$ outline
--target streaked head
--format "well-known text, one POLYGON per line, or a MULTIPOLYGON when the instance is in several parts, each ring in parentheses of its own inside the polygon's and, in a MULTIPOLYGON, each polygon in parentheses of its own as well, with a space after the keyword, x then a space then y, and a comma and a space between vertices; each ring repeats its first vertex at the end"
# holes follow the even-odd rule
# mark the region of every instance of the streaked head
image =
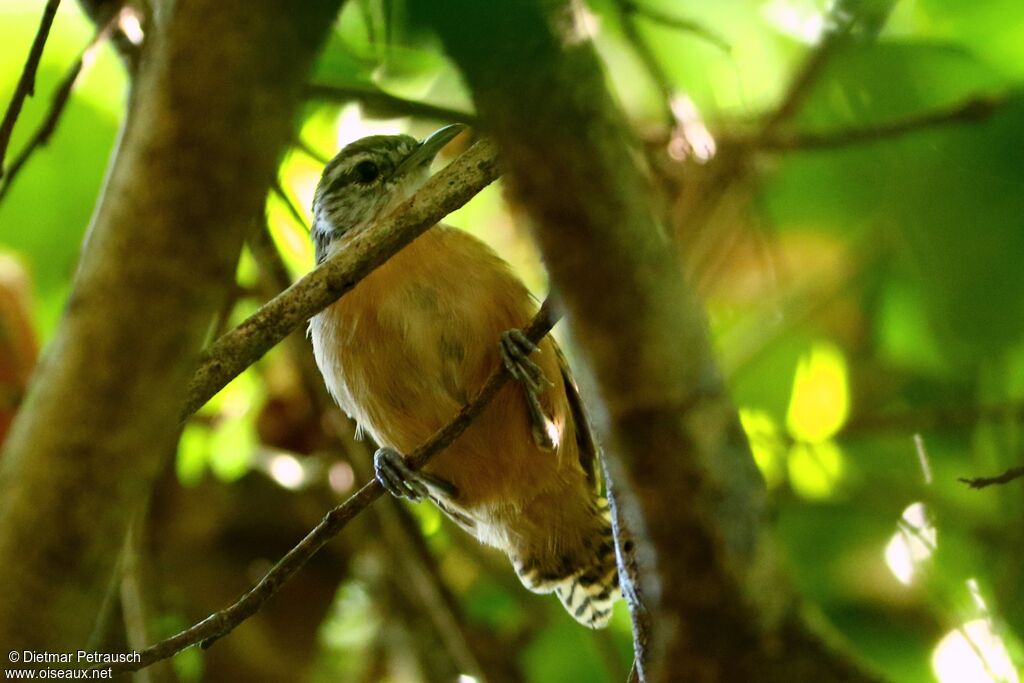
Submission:
POLYGON ((317 264, 325 259, 333 242, 351 231, 363 229, 413 194, 428 179, 430 163, 439 151, 466 126, 455 124, 440 129, 420 142, 407 135, 376 135, 363 138, 347 145, 326 165, 314 195, 312 235, 316 249, 317 264))

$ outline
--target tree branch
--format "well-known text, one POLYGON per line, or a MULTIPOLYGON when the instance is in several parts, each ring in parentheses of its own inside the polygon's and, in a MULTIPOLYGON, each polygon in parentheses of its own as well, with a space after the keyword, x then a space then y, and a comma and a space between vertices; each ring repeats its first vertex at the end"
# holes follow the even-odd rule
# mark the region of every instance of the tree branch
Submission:
POLYGON ((0 201, 7 194, 16 177, 34 153, 40 148, 46 145, 55 131, 70 99, 71 94, 80 76, 89 57, 111 34, 116 24, 116 14, 104 25, 100 26, 92 39, 58 85, 53 94, 46 115, 29 140, 14 158, 0 180, 0 201))
POLYGON ((305 98, 341 103, 357 101, 364 105, 368 114, 381 118, 408 116, 429 120, 445 122, 459 122, 473 125, 476 120, 475 116, 461 111, 427 103, 404 99, 379 90, 357 87, 335 86, 324 84, 309 84, 305 90, 305 98))
POLYGON ((977 123, 985 120, 1006 103, 1005 95, 981 96, 974 97, 950 107, 921 113, 892 121, 831 131, 811 132, 773 133, 749 142, 750 146, 760 150, 778 152, 828 150, 884 140, 935 127, 959 123, 977 123))
POLYGON ((239 326, 216 341, 203 353, 200 364, 189 385, 181 420, 193 413, 243 370, 257 360, 290 332, 354 287, 359 280, 449 213, 460 207, 499 176, 500 172, 494 145, 486 140, 481 140, 433 177, 411 198, 399 206, 387 217, 366 230, 351 235, 343 249, 261 308, 239 326))
POLYGON ((676 92, 667 73, 655 54, 651 47, 642 35, 634 20, 634 16, 638 11, 638 6, 630 0, 616 0, 613 4, 618 15, 620 25, 624 36, 636 55, 640 59, 659 92, 667 130, 673 130, 676 125, 676 117, 671 105, 672 100, 676 92))
POLYGON ((538 3, 527 0, 508 0, 500 16, 475 0, 452 0, 443 7, 420 0, 420 17, 434 28, 471 89, 482 123, 499 145, 517 195, 530 212, 535 234, 583 361, 582 380, 605 448, 615 517, 628 523, 634 533, 635 553, 618 537, 620 556, 637 561, 638 585, 629 571, 620 573, 627 596, 637 587, 641 601, 629 600, 635 624, 648 608, 654 627, 650 650, 639 653, 639 678, 651 681, 794 680, 868 681, 872 678, 809 631, 762 545, 765 491, 737 415, 718 371, 701 307, 683 280, 674 252, 651 215, 652 201, 623 117, 610 96, 593 46, 575 25, 569 0, 538 3))
POLYGON ((27 96, 34 95, 35 79, 39 64, 60 0, 48 0, 44 8, 42 18, 25 64, 16 87, 0 125, 0 177, 4 176, 4 162, 8 145, 17 119, 27 96))
POLYGON ((710 243, 720 241, 720 236, 712 230, 716 217, 731 197, 739 204, 749 203, 750 182, 755 170, 748 148, 759 148, 759 140, 769 139, 798 113, 834 55, 846 41, 859 16, 849 5, 855 0, 837 0, 826 17, 827 29, 820 42, 807 53, 792 77, 779 102, 756 123, 753 142, 747 146, 719 144, 717 154, 703 171, 694 173, 691 182, 698 183, 699 191, 683 194, 692 198, 685 208, 686 226, 674 226, 676 234, 685 234, 689 247, 686 251, 689 271, 697 273, 703 272, 708 255, 714 248, 710 243))
POLYGON ((845 41, 855 23, 855 14, 844 12, 847 1, 839 0, 827 17, 828 26, 820 42, 806 57, 792 79, 781 101, 771 113, 762 119, 760 137, 766 138, 773 134, 779 126, 791 119, 802 107, 813 86, 821 76, 832 57, 845 41))
MULTIPOLYGON (((140 661, 113 666, 116 673, 135 671, 167 658, 196 643, 205 649, 257 612, 320 548, 341 532, 350 521, 384 494, 384 490, 376 479, 366 484, 347 500, 327 513, 321 522, 268 571, 261 580, 234 603, 178 634, 140 652, 140 661)), ((486 407, 510 378, 504 365, 499 365, 473 399, 449 423, 406 457, 412 469, 419 469, 461 435, 472 422, 486 407)), ((523 333, 536 344, 548 333, 556 321, 548 299, 523 333)), ((107 668, 105 664, 94 668, 107 668)))
POLYGON ((285 206, 292 218, 297 224, 305 229, 308 234, 309 228, 305 218, 285 190, 281 183, 279 178, 275 178, 272 184, 272 191, 285 206))
POLYGON ((927 406, 898 412, 864 413, 853 414, 840 430, 842 435, 856 435, 879 431, 891 431, 908 433, 935 430, 955 430, 973 427, 980 421, 985 420, 1013 419, 1018 420, 1024 417, 1024 401, 1010 401, 1006 403, 927 406))
POLYGON ((300 137, 296 137, 294 143, 294 147, 313 160, 325 166, 331 159, 312 147, 310 144, 300 137))
MULTIPOLYGON (((395 500, 374 509, 384 535, 386 552, 400 561, 405 567, 405 575, 409 576, 437 634, 459 668, 482 681, 497 683, 504 680, 519 680, 517 676, 504 676, 496 664, 503 663, 500 653, 492 648, 480 648, 472 625, 467 622, 455 596, 440 574, 435 561, 407 510, 395 500)), ((296 329, 284 342, 293 362, 298 370, 301 383, 318 415, 329 415, 325 428, 340 444, 347 458, 356 470, 357 476, 372 478, 373 446, 365 440, 355 440, 355 424, 341 412, 329 394, 314 360, 310 340, 296 329)), ((266 226, 249 237, 248 245, 261 271, 261 279, 270 291, 268 299, 286 289, 291 283, 291 278, 266 226)))
POLYGON ((300 104, 300 87, 342 0, 313 0, 300 5, 282 0, 193 0, 170 5, 159 28, 151 31, 133 83, 129 111, 87 236, 67 307, 0 456, 0 557, 17 557, 19 561, 0 563, 0 581, 6 596, 0 603, 0 641, 12 648, 72 652, 86 641, 105 589, 109 585, 129 522, 147 498, 158 471, 176 441, 180 408, 191 371, 212 318, 232 282, 245 233, 261 209, 281 151, 291 138, 293 118, 300 104))
POLYGON ((137 71, 142 51, 142 45, 135 42, 127 35, 120 24, 119 16, 125 11, 132 12, 141 25, 150 33, 160 28, 153 25, 152 16, 146 16, 139 13, 144 9, 152 11, 152 4, 150 0, 128 3, 124 0, 79 0, 79 5, 95 26, 100 27, 110 22, 113 18, 117 17, 118 21, 113 27, 111 42, 121 59, 129 76, 134 77, 137 71))
POLYGON ((623 8, 629 13, 669 28, 693 34, 714 46, 726 54, 731 53, 732 49, 728 42, 720 35, 700 22, 671 14, 633 0, 618 0, 623 8))
POLYGON ((992 477, 966 478, 959 478, 958 481, 967 484, 970 488, 979 489, 994 485, 1007 483, 1024 476, 1024 466, 1011 468, 1002 474, 992 477))

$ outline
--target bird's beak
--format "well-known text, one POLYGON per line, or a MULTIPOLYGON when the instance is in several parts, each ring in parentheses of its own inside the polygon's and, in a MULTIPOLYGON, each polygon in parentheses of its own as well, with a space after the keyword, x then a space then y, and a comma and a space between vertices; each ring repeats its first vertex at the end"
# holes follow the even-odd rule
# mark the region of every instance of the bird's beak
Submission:
POLYGON ((429 165, 439 151, 460 133, 468 127, 464 124, 456 123, 444 127, 434 132, 421 141, 417 146, 400 164, 396 170, 395 175, 403 175, 414 171, 425 165, 429 165))

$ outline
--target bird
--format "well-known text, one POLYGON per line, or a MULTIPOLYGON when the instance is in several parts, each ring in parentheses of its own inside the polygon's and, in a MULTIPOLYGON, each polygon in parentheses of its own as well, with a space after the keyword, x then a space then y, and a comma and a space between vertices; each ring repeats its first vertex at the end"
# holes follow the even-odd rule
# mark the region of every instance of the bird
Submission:
MULTIPOLYGON (((375 478, 394 496, 417 501, 428 499, 480 542, 505 552, 524 586, 535 593, 555 593, 571 616, 588 628, 606 627, 615 601, 621 596, 609 507, 596 469, 597 449, 576 384, 557 342, 547 337, 535 345, 519 330, 537 310, 537 303, 509 265, 484 242, 459 229, 437 223, 360 281, 349 292, 310 320, 309 332, 317 365, 335 402, 379 445, 373 457, 375 478), (451 420, 503 363, 516 381, 507 384, 462 435, 417 472, 403 458, 451 420)), ((465 126, 453 123, 419 141, 408 135, 372 135, 347 144, 326 164, 314 194, 311 233, 318 264, 344 248, 350 236, 365 230, 409 197, 429 179, 432 160, 465 126)))

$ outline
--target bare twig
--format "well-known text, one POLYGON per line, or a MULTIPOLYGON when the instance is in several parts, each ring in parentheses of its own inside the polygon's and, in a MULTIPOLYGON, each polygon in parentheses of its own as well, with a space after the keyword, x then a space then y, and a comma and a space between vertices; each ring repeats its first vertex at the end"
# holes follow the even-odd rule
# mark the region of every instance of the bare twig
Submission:
MULTIPOLYGON (((230 606, 216 612, 184 631, 141 651, 139 661, 113 666, 115 672, 135 671, 172 656, 184 649, 198 643, 205 649, 257 612, 317 551, 344 529, 347 524, 383 494, 384 490, 377 480, 372 480, 342 504, 329 511, 318 525, 267 572, 261 580, 230 606)), ((412 469, 419 469, 433 457, 451 444, 487 406, 510 377, 502 364, 491 375, 470 403, 463 407, 453 420, 406 457, 412 469)), ((539 342, 549 331, 557 319, 552 313, 549 298, 543 305, 524 332, 531 341, 539 342)))
POLYGON ((364 231, 351 235, 345 248, 262 307, 239 326, 216 341, 203 354, 200 365, 190 382, 181 418, 189 416, 232 379, 293 330, 348 291, 363 277, 450 212, 461 206, 500 175, 496 152, 492 142, 481 140, 428 181, 419 192, 394 210, 390 216, 364 231))
POLYGON ((851 18, 844 18, 838 7, 829 14, 830 27, 826 32, 817 47, 809 53, 790 83, 782 100, 773 112, 762 121, 761 137, 766 138, 773 134, 779 126, 793 117, 804 103, 813 86, 818 80, 832 57, 847 37, 854 23, 851 18))
POLYGON ((991 477, 967 478, 959 478, 958 481, 967 484, 970 488, 979 489, 994 485, 1007 483, 1019 478, 1024 477, 1024 466, 1011 468, 999 475, 991 477))
MULTIPOLYGON (((431 552, 410 512, 395 499, 378 508, 381 526, 388 541, 389 551, 404 567, 402 574, 415 591, 433 629, 460 669, 476 679, 484 681, 498 680, 499 673, 493 663, 498 652, 476 648, 463 609, 451 588, 441 577, 437 560, 431 552)), ((366 457, 365 463, 372 462, 366 457)))
MULTIPOLYGON (((697 193, 685 212, 689 247, 688 267, 694 272, 703 272, 708 253, 719 248, 723 241, 723 235, 714 227, 721 211, 727 210, 731 200, 740 205, 750 202, 751 180, 755 178, 756 168, 751 162, 750 148, 760 148, 760 141, 770 139, 798 112, 834 54, 845 41, 853 22, 849 17, 844 18, 839 1, 827 17, 830 29, 824 34, 820 43, 807 53, 777 105, 758 120, 755 131, 745 145, 729 145, 727 140, 722 140, 712 164, 694 178, 700 183, 701 191, 697 193)), ((732 230, 737 230, 737 221, 724 223, 732 230)))
POLYGON ((336 102, 358 101, 365 107, 368 114, 382 118, 408 116, 436 121, 474 124, 477 118, 469 113, 437 105, 409 100, 392 95, 379 90, 359 87, 335 86, 323 84, 309 84, 305 91, 305 98, 336 102))
POLYGON ((235 283, 230 290, 218 310, 213 323, 211 326, 210 339, 214 339, 224 334, 229 328, 232 314, 240 301, 253 293, 247 288, 235 283))
POLYGON ((0 121, 0 178, 4 175, 4 160, 14 126, 19 115, 26 97, 34 95, 35 85, 35 79, 42 53, 59 4, 59 0, 48 0, 44 8, 40 24, 18 82, 2 121, 0 121))
POLYGON ((731 53, 731 45, 720 35, 706 26, 694 20, 680 17, 632 0, 619 0, 622 7, 629 13, 669 28, 690 33, 697 37, 702 39, 726 53, 731 53))
POLYGON ((247 240, 247 245, 260 270, 262 276, 261 280, 265 285, 265 295, 268 299, 272 298, 288 288, 293 282, 292 277, 274 242, 269 226, 264 222, 260 228, 252 233, 247 240))
POLYGON ((315 161, 325 165, 329 162, 329 158, 311 146, 310 144, 300 137, 296 137, 294 144, 295 148, 315 161))
POLYGON ((854 28, 871 26, 868 32, 872 36, 883 23, 892 7, 882 8, 849 0, 837 0, 826 17, 826 29, 819 44, 807 57, 791 82, 781 102, 773 113, 765 118, 761 130, 761 138, 769 138, 778 130, 779 126, 792 118, 804 104, 814 85, 819 79, 834 55, 846 42, 854 28))
MULTIPOLYGON (((397 504, 374 507, 386 540, 385 550, 405 565, 404 574, 410 577, 434 628, 456 664, 463 670, 481 681, 516 680, 520 677, 501 678, 491 661, 501 656, 493 649, 481 648, 454 595, 438 570, 437 564, 405 508, 397 504)), ((329 415, 324 426, 338 442, 360 477, 371 477, 372 447, 366 441, 354 439, 355 425, 335 405, 314 362, 311 345, 307 337, 297 330, 284 341, 286 348, 298 370, 301 383, 318 415, 329 415)), ((292 280, 266 226, 249 237, 248 243, 271 297, 288 288, 292 280)))
MULTIPOLYGON (((766 509, 762 482, 715 360, 705 317, 652 215, 647 176, 638 166, 623 115, 610 94, 594 47, 583 39, 567 46, 561 24, 572 0, 504 3, 500 17, 479 0, 457 0, 434 4, 428 18, 463 77, 491 134, 500 145, 519 198, 530 214, 537 241, 578 345, 607 458, 613 518, 632 522, 633 539, 616 536, 619 559, 636 558, 643 601, 626 600, 633 612, 648 610, 655 626, 643 672, 648 681, 713 680, 875 680, 810 631, 760 545, 766 509), (490 39, 510 26, 519 30, 507 40, 490 39), (622 363, 624 353, 632 360, 627 370, 622 363), (771 593, 770 603, 754 593, 771 593)), ((620 569, 620 579, 628 596, 632 577, 620 569)))
POLYGON ((275 178, 271 187, 273 192, 285 205, 289 213, 296 222, 299 225, 309 232, 309 226, 305 218, 291 198, 286 192, 278 178, 275 178))
POLYGON ((897 432, 948 431, 968 428, 983 420, 1004 418, 1018 420, 1024 417, 1024 402, 1011 402, 975 405, 950 405, 928 406, 910 410, 896 412, 853 415, 841 430, 844 435, 867 433, 879 431, 893 431, 897 432))
POLYGON ((884 140, 922 130, 957 123, 975 123, 987 119, 1007 101, 1005 95, 981 95, 947 108, 930 111, 887 122, 830 131, 814 132, 772 133, 753 142, 758 149, 779 152, 815 150, 827 150, 884 140))
POLYGON ((117 17, 118 21, 113 28, 111 38, 112 45, 120 57, 129 76, 134 77, 137 71, 142 50, 142 43, 137 42, 137 38, 129 37, 121 23, 122 12, 126 11, 134 15, 141 25, 149 30, 154 30, 151 2, 125 4, 125 0, 79 0, 78 4, 97 28, 107 24, 112 18, 117 17))
POLYGON ((675 128, 676 118, 671 106, 672 99, 675 95, 675 90, 667 73, 649 45, 642 35, 634 20, 634 16, 638 11, 637 5, 629 0, 619 0, 613 4, 618 12, 620 25, 626 39, 630 44, 634 52, 641 61, 659 91, 666 125, 669 130, 675 128))
POLYGON ((115 565, 131 517, 143 506, 165 459, 177 441, 180 405, 205 333, 232 281, 244 238, 265 198, 266 187, 293 132, 301 86, 343 0, 286 3, 279 0, 193 0, 177 3, 148 45, 133 84, 128 114, 89 228, 89 240, 76 269, 68 306, 55 337, 61 350, 36 370, 33 385, 0 457, 0 557, 20 556, 18 562, 1 563, 0 640, 11 647, 70 651, 85 644, 115 565))
POLYGON ((108 39, 120 16, 115 13, 107 23, 99 28, 94 36, 64 77, 53 93, 50 105, 45 117, 29 140, 13 159, 0 181, 0 201, 7 193, 16 177, 35 151, 47 144, 55 131, 69 101, 72 92, 90 56, 104 40, 108 39))

